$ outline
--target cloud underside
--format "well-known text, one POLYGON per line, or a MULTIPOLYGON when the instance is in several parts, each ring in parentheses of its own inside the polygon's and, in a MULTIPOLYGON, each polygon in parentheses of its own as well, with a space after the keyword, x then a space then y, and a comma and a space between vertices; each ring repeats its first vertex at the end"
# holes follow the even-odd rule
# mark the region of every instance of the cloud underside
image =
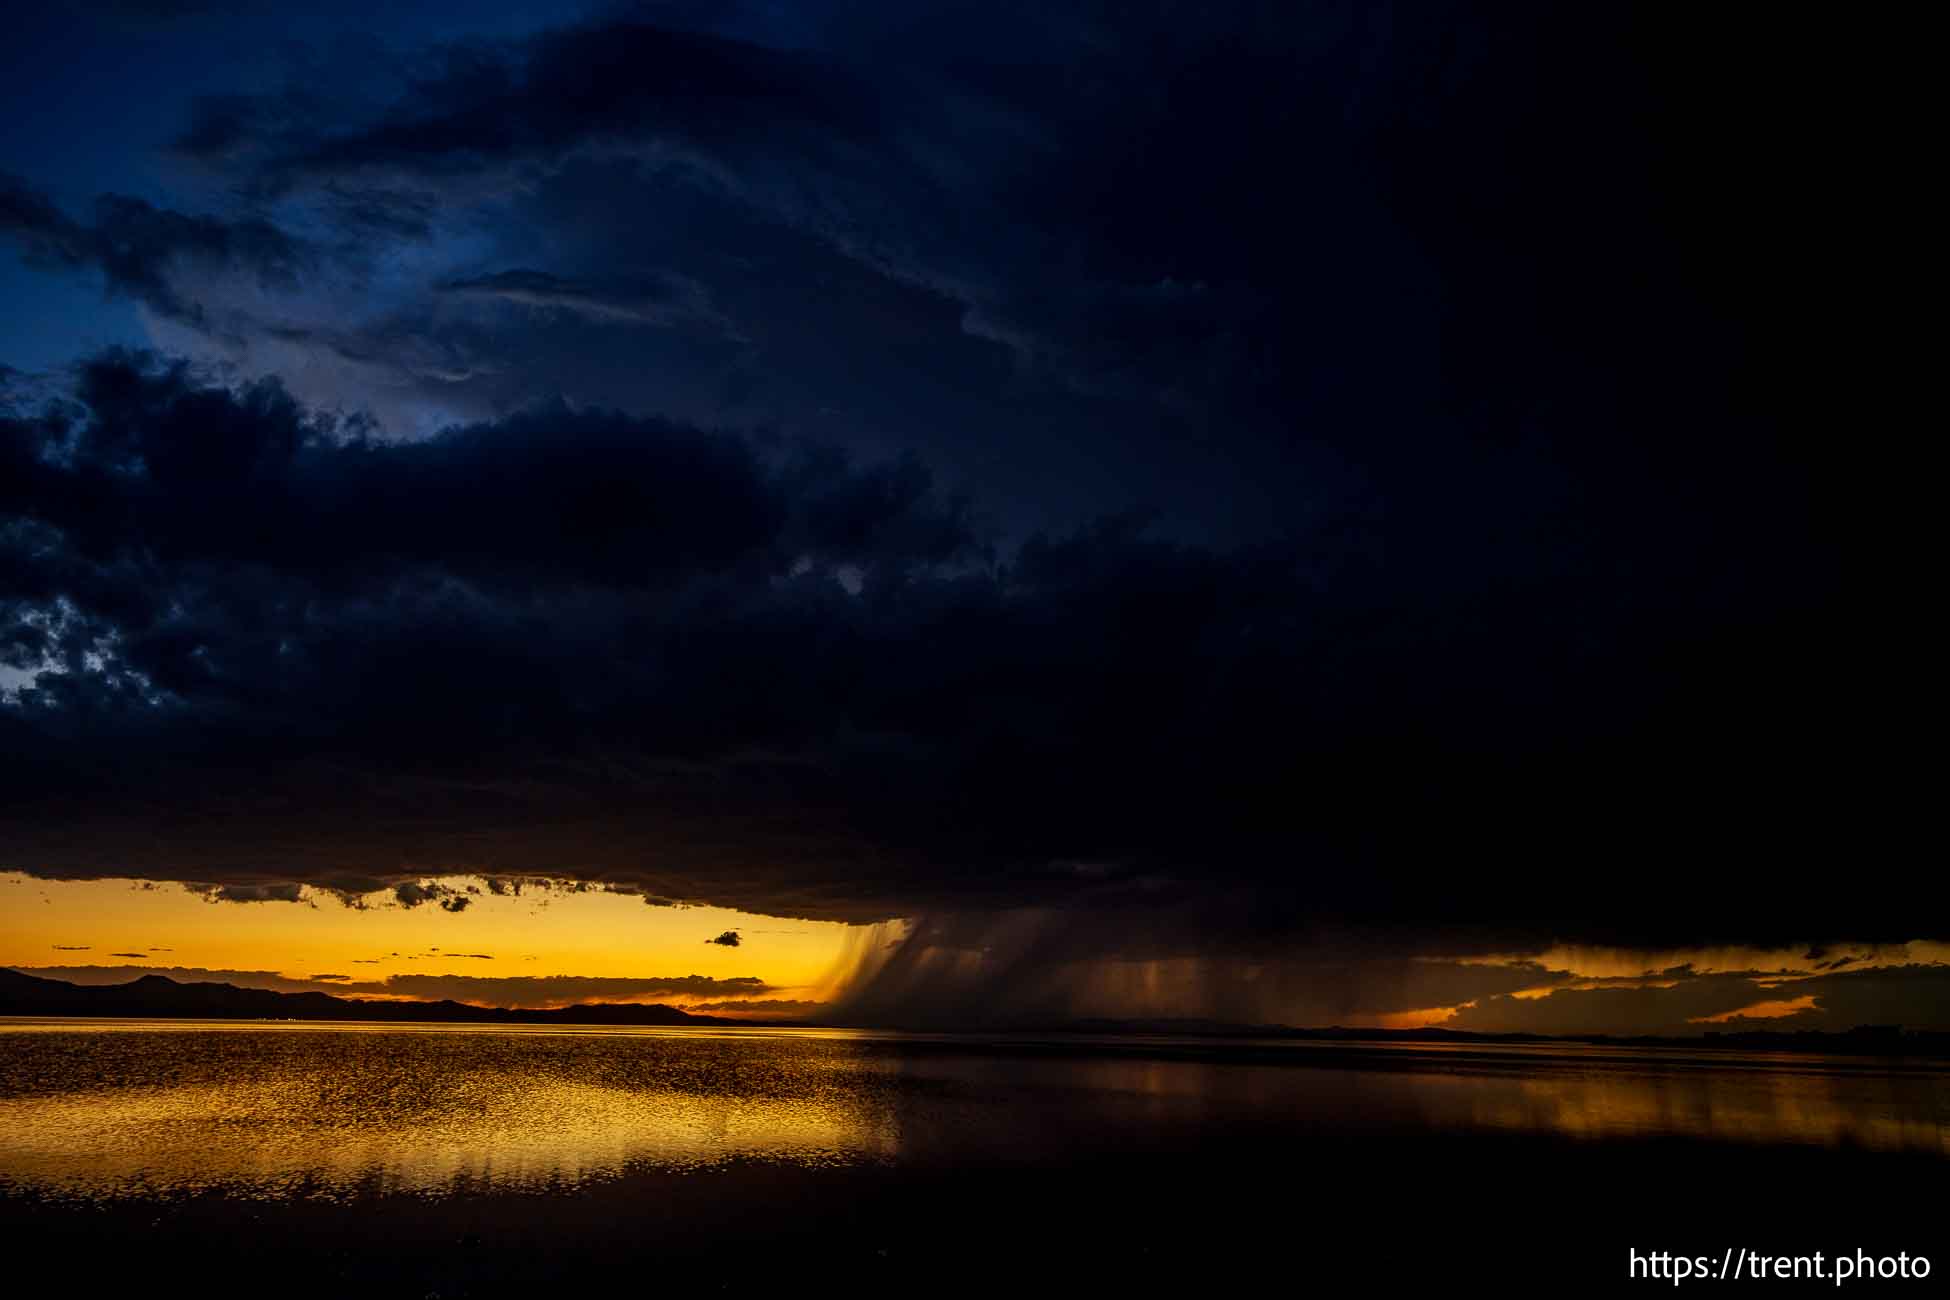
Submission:
POLYGON ((547 409, 406 444, 379 443, 308 415, 275 387, 207 388, 182 369, 111 356, 83 371, 76 405, 0 422, 4 660, 32 681, 0 710, 6 866, 44 876, 191 880, 225 900, 293 900, 304 884, 465 907, 416 883, 437 875, 570 876, 751 912, 857 921, 1016 905, 1128 910, 1131 941, 1163 952, 1192 938, 1240 951, 1330 922, 1504 948, 1565 938, 1632 944, 1908 940, 1942 894, 1928 879, 1877 889, 1873 776, 1851 763, 1859 721, 1809 700, 1785 713, 1778 694, 1829 634, 1760 600, 1679 615, 1667 577, 1646 587, 1576 559, 1568 572, 1512 570, 1486 588, 1477 573, 1365 564, 1328 536, 1223 551, 1167 540, 1118 518, 996 554, 918 463, 860 464, 833 452, 603 413, 547 409), (1769 883, 1778 872, 1835 878, 1820 902, 1769 883))

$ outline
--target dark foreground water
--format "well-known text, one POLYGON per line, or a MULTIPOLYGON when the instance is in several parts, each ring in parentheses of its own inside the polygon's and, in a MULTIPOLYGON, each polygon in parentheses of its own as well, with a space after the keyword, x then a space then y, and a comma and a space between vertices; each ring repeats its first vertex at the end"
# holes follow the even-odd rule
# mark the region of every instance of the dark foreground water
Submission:
POLYGON ((57 1266, 85 1290, 192 1282, 205 1290, 460 1295, 551 1286, 755 1290, 820 1278, 854 1289, 1191 1290, 1269 1281, 1289 1291, 1311 1281, 1582 1292, 1628 1284, 1628 1251, 1896 1252, 1944 1257, 1931 1282, 1863 1281, 1853 1286, 1933 1288, 1950 1278, 1950 1070, 1929 1062, 1606 1048, 924 1036, 823 1031, 610 1029, 0 1020, 0 1249, 13 1263, 57 1266))

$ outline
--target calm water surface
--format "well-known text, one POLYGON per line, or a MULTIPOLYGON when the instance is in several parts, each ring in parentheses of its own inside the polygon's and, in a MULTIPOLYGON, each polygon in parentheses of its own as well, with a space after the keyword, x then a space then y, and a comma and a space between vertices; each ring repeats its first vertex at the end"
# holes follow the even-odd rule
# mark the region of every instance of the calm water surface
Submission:
POLYGON ((453 1194, 582 1187, 648 1168, 683 1171, 748 1160, 802 1166, 947 1165, 972 1160, 1042 1164, 1138 1141, 1198 1143, 1215 1136, 1496 1132, 1606 1140, 1661 1137, 1950 1153, 1950 1071, 1931 1063, 1655 1049, 925 1036, 826 1030, 553 1028, 118 1021, 0 1020, 0 1192, 99 1201, 198 1193, 273 1199, 453 1194))

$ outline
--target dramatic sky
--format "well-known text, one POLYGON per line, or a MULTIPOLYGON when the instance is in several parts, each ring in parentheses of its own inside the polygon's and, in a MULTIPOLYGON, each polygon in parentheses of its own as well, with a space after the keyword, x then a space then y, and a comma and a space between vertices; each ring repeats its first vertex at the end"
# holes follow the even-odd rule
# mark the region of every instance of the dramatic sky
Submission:
POLYGON ((1907 360, 1878 339, 1882 292, 1906 279, 1916 153, 1886 106, 1841 86, 1857 55, 1824 28, 1616 4, 680 1, 632 6, 124 1, 11 11, 0 66, 0 962, 97 983, 141 973, 527 1005, 623 998, 899 1024, 1042 1021, 1098 1015, 1579 1031, 1950 1023, 1950 909, 1922 822, 1922 529, 1877 403, 1907 360))

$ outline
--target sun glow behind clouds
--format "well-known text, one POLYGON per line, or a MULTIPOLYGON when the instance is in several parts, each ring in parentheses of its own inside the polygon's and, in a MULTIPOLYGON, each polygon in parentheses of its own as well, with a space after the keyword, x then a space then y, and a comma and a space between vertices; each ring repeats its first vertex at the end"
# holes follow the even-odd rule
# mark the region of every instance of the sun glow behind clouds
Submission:
POLYGON ((406 881, 390 889, 350 895, 286 882, 205 886, 119 880, 53 881, 0 873, 0 965, 87 984, 122 983, 147 973, 279 990, 543 1009, 581 1002, 658 1002, 721 1015, 858 1024, 1053 1024, 1077 1019, 1199 1020, 1223 1023, 1577 1033, 1689 1033, 1739 1019, 1839 1028, 1880 1018, 1926 1028, 1942 1021, 1934 990, 1950 975, 1950 947, 1940 943, 1650 951, 1562 947, 1539 953, 1460 957, 1353 954, 1295 946, 1291 953, 1131 955, 1101 944, 1103 924, 1032 910, 983 918, 936 918, 868 926, 781 919, 653 899, 634 886, 457 876, 406 881), (1883 975, 1896 980, 1872 1007, 1850 992, 1883 975))
POLYGON ((1688 1023, 1705 1024, 1727 1023, 1738 1020, 1761 1019, 1776 1019, 1795 1015, 1816 1008, 1816 999, 1811 994, 1796 998, 1765 1001, 1748 1006, 1712 1015, 1691 1018, 1688 1023))
POLYGON ((1909 963, 1950 962, 1950 943, 1923 940, 1889 944, 1835 943, 1774 948, 1731 946, 1654 950, 1567 944, 1559 944, 1538 953, 1512 953, 1457 959, 1473 965, 1531 965, 1592 981, 1644 980, 1681 969, 1695 976, 1734 972, 1771 972, 1790 977, 1860 966, 1882 966, 1909 963))
MULTIPOLYGON (((98 966, 270 973, 312 989, 402 979, 409 987, 429 976, 519 979, 564 975, 591 979, 592 1000, 694 1003, 728 999, 820 1001, 849 952, 849 928, 843 924, 760 917, 720 908, 647 905, 642 894, 525 882, 519 892, 471 876, 428 880, 402 897, 392 889, 343 900, 325 891, 264 889, 265 901, 231 902, 181 885, 124 880, 48 881, 8 872, 0 877, 0 965, 21 968, 98 966), (675 982, 692 975, 702 979, 697 992, 650 991, 639 997, 615 991, 631 980, 675 982), (728 931, 741 934, 736 948, 706 942, 728 931), (320 974, 349 978, 317 981, 320 974)), ((510 988, 482 984, 479 1000, 501 1002, 510 988)))

